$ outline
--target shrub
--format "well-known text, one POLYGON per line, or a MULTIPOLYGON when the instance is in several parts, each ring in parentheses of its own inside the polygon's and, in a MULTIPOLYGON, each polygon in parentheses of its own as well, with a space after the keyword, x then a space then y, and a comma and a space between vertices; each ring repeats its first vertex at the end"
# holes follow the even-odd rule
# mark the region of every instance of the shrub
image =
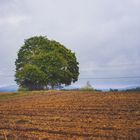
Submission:
POLYGON ((18 91, 21 92, 25 92, 29 91, 28 88, 23 87, 19 87, 18 91))
POLYGON ((95 91, 93 87, 91 85, 89 81, 88 81, 85 86, 80 89, 82 91, 95 91))

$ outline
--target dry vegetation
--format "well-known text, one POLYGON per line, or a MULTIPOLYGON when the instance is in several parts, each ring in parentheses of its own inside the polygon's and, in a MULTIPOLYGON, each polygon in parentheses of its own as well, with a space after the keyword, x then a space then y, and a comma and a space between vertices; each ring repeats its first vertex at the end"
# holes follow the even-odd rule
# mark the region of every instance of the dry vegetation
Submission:
POLYGON ((0 93, 0 139, 17 140, 53 140, 117 140, 126 140, 124 139, 136 140, 140 139, 140 95, 138 92, 132 93, 133 92, 127 93, 105 93, 83 92, 73 91, 69 92, 59 91, 51 91, 47 92, 43 92, 35 93, 37 92, 29 93, 0 93))

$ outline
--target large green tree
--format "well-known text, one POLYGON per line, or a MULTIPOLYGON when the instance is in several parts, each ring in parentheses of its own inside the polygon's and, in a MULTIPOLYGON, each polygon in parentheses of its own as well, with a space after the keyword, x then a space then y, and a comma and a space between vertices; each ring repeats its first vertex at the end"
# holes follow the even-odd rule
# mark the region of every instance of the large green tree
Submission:
POLYGON ((70 85, 72 82, 76 82, 78 80, 79 70, 78 63, 75 54, 60 43, 53 40, 49 40, 47 37, 43 36, 35 36, 25 40, 24 44, 20 49, 18 53, 18 57, 15 62, 16 66, 16 72, 15 76, 16 78, 15 80, 20 87, 29 89, 30 90, 39 90, 44 89, 50 86, 53 88, 62 84, 66 85, 70 85))

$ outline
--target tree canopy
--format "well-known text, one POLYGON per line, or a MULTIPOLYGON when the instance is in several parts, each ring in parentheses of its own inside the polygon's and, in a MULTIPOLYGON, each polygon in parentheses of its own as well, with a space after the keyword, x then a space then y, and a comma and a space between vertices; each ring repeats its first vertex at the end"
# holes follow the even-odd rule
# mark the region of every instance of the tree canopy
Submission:
POLYGON ((44 89, 50 86, 53 88, 56 86, 59 86, 63 84, 65 85, 69 85, 73 82, 75 82, 78 80, 79 72, 79 66, 78 68, 79 63, 78 63, 75 55, 72 51, 61 44, 60 43, 53 40, 49 40, 47 37, 43 36, 36 36, 28 39, 24 41, 24 45, 21 47, 18 53, 18 57, 15 62, 16 68, 15 80, 20 87, 29 89, 30 90, 39 90, 44 89))

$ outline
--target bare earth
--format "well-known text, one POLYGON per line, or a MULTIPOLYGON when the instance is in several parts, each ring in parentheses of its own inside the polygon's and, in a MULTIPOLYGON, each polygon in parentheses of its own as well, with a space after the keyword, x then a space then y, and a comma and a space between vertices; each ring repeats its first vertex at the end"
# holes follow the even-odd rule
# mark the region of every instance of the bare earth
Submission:
POLYGON ((39 140, 140 140, 140 93, 136 92, 120 93, 102 93, 70 91, 69 92, 63 91, 52 91, 48 92, 41 92, 18 94, 12 93, 0 93, 0 140, 39 140))

